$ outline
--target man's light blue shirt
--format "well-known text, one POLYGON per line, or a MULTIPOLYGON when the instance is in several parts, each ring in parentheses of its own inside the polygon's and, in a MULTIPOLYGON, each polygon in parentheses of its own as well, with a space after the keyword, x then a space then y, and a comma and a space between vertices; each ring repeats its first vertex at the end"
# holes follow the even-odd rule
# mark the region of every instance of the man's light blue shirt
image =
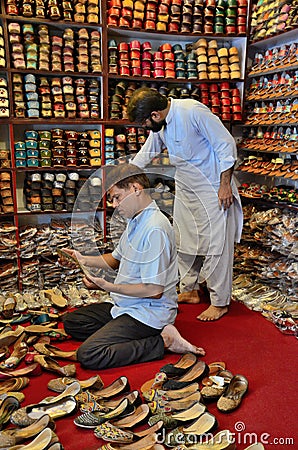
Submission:
POLYGON ((126 229, 121 237, 118 245, 111 255, 120 262, 115 284, 155 284, 163 286, 164 290, 161 298, 144 298, 127 296, 111 292, 111 297, 114 301, 114 305, 111 311, 113 318, 123 314, 127 314, 145 324, 157 329, 161 329, 169 323, 174 323, 177 312, 177 298, 176 285, 178 281, 178 270, 174 231, 168 220, 153 201, 149 206, 129 221, 126 229))

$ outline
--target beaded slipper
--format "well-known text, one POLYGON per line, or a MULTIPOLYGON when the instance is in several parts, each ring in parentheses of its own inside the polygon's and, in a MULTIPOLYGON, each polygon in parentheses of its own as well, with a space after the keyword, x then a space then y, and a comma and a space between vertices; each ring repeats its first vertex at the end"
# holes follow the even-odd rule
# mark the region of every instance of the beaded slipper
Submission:
MULTIPOLYGON (((25 375, 31 375, 33 376, 40 375, 41 371, 40 365, 36 362, 36 363, 31 364, 23 368, 9 371, 0 371, 0 380, 5 380, 10 378, 21 377, 25 375)), ((0 386, 0 393, 1 391, 1 384, 0 386)))
POLYGON ((0 448, 7 447, 11 447, 27 439, 37 435, 44 429, 48 426, 50 418, 49 415, 45 414, 40 419, 36 421, 32 424, 27 427, 19 429, 18 428, 8 429, 1 432, 0 437, 0 448))
MULTIPOLYGON (((66 332, 62 329, 55 329, 48 325, 30 325, 26 327, 26 331, 27 333, 38 334, 36 335, 42 334, 51 337, 52 339, 63 340, 67 339, 68 336, 66 332)), ((0 341, 1 343, 1 338, 0 341)))
POLYGON ((248 389, 248 380, 242 375, 235 375, 231 380, 226 391, 222 395, 219 399, 217 403, 217 407, 219 411, 227 413, 232 411, 238 407, 239 407, 243 397, 248 389))
POLYGON ((187 397, 189 395, 197 391, 199 391, 199 383, 192 383, 185 387, 180 389, 175 390, 151 389, 145 392, 143 392, 143 396, 145 400, 151 402, 151 401, 164 400, 166 401, 175 400, 187 397))
POLYGON ((206 406, 200 403, 196 403, 196 404, 186 410, 179 412, 171 414, 171 415, 163 413, 156 414, 150 417, 148 424, 151 426, 160 420, 163 420, 165 428, 174 428, 178 427, 181 422, 186 422, 191 421, 200 417, 206 410, 206 406))
POLYGON ((4 318, 4 319, 8 319, 12 318, 13 315, 15 310, 16 305, 16 301, 14 297, 9 297, 4 300, 4 301, 2 309, 2 314, 4 318))
POLYGON ((148 403, 148 405, 152 414, 159 412, 165 412, 167 413, 179 411, 187 409, 194 405, 196 403, 201 401, 201 393, 198 391, 184 398, 176 400, 168 401, 160 400, 148 403))
POLYGON ((10 420, 13 424, 21 427, 25 427, 30 425, 34 423, 38 419, 45 414, 49 415, 51 419, 57 419, 69 415, 73 413, 77 410, 77 403, 73 396, 66 396, 55 401, 49 402, 41 402, 37 404, 27 406, 23 408, 18 409, 11 415, 10 420))
MULTIPOLYGON (((125 449, 128 450, 152 450, 158 439, 158 435, 155 433, 148 435, 138 441, 130 444, 125 445, 125 449)), ((108 443, 100 447, 98 450, 119 450, 123 448, 121 445, 120 447, 112 445, 108 443)))
POLYGON ((141 406, 142 402, 139 392, 136 390, 118 397, 114 400, 100 400, 97 402, 95 397, 89 391, 80 393, 76 396, 76 400, 81 404, 80 411, 85 412, 102 411, 107 412, 112 409, 116 408, 120 401, 126 398, 130 404, 135 406, 141 406))
POLYGON ((16 398, 20 403, 25 399, 25 395, 21 392, 10 391, 7 393, 0 394, 0 402, 6 398, 7 396, 11 396, 16 398))
POLYGON ((217 427, 217 421, 214 415, 213 415, 208 412, 205 412, 199 416, 197 420, 187 427, 179 427, 174 429, 167 434, 165 440, 166 445, 170 447, 174 447, 178 444, 183 444, 190 443, 192 439, 196 436, 204 435, 209 433, 217 427))
POLYGON ((124 430, 114 425, 109 422, 106 422, 95 428, 94 432, 95 436, 108 442, 114 442, 126 444, 131 443, 139 439, 149 435, 158 431, 162 428, 164 422, 160 421, 153 426, 139 432, 133 432, 129 430, 124 430))
POLYGON ((233 377, 233 375, 229 370, 224 370, 220 372, 219 371, 218 375, 212 376, 209 377, 208 382, 206 381, 204 386, 201 390, 201 394, 205 401, 213 400, 217 400, 223 393, 226 389, 228 385, 233 377))
POLYGON ((28 351, 28 347, 25 341, 24 342, 25 336, 25 332, 23 332, 19 337, 15 343, 14 346, 13 350, 10 356, 4 361, 0 364, 0 370, 10 370, 15 368, 21 361, 25 356, 28 351))
POLYGON ((95 428, 105 422, 109 420, 114 419, 120 416, 125 413, 128 409, 134 408, 129 403, 127 399, 124 399, 115 409, 104 414, 100 412, 96 411, 89 413, 85 413, 75 418, 74 422, 77 426, 85 428, 95 428))
POLYGON ((92 388, 97 390, 102 388, 103 386, 103 382, 99 375, 96 375, 86 380, 78 380, 74 378, 69 377, 65 377, 53 379, 49 381, 47 387, 51 390, 55 392, 63 392, 69 384, 73 383, 75 381, 79 382, 81 387, 81 390, 90 389, 92 388))
POLYGON ((6 327, 4 328, 3 332, 0 333, 0 347, 8 347, 14 343, 21 335, 25 330, 26 329, 22 326, 18 326, 15 330, 12 330, 6 327))
POLYGON ((225 369, 226 365, 224 362, 213 362, 208 365, 209 369, 209 372, 208 377, 202 379, 202 384, 204 385, 207 383, 210 376, 218 375, 219 372, 225 369))

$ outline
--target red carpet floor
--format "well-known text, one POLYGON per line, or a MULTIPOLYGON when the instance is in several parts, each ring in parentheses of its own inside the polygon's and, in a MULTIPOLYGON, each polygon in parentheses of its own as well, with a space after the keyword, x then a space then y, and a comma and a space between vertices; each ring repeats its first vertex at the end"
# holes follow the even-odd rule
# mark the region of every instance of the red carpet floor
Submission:
MULTIPOLYGON (((244 449, 257 437, 258 441, 263 440, 265 448, 273 450, 298 448, 297 425, 297 389, 296 385, 297 375, 296 353, 298 341, 292 336, 285 336, 259 313, 248 310, 245 306, 233 302, 229 313, 220 320, 212 323, 203 323, 195 318, 207 305, 180 305, 176 325, 183 336, 197 345, 205 348, 207 354, 203 359, 207 364, 216 361, 225 361, 227 369, 233 372, 245 375, 249 381, 249 390, 238 409, 228 414, 219 413, 215 403, 208 404, 208 410, 217 417, 219 425, 218 430, 228 429, 235 434, 237 449, 244 449)), ((123 374, 128 377, 132 389, 138 389, 146 381, 152 378, 162 365, 168 362, 176 362, 180 356, 175 354, 167 354, 163 360, 137 365, 101 371, 100 374, 106 386, 123 374)), ((93 431, 76 427, 73 422, 74 415, 56 420, 56 431, 65 450, 96 450, 103 443, 94 436, 93 431)), ((28 386, 23 391, 26 397, 21 406, 39 402, 47 396, 53 395, 47 388, 47 384, 50 379, 55 378, 55 373, 45 372, 40 376, 32 377, 28 386)), ((84 370, 77 363, 77 379, 85 380, 97 372, 84 370)), ((77 344, 71 341, 60 343, 52 342, 63 350, 76 348, 77 344)))

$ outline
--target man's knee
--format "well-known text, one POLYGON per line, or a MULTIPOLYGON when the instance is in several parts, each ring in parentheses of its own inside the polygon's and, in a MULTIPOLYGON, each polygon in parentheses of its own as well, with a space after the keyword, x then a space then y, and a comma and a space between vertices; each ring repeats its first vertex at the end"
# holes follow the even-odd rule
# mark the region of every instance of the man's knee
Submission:
POLYGON ((87 346, 83 344, 78 348, 77 353, 77 359, 82 366, 89 369, 97 368, 95 367, 96 365, 94 359, 94 354, 92 357, 88 348, 85 347, 87 346))
POLYGON ((95 346, 89 343, 84 343, 78 348, 77 353, 77 359, 80 364, 85 368, 93 370, 98 370, 107 367, 106 360, 106 354, 104 347, 102 349, 99 345, 95 346))
POLYGON ((76 320, 73 320, 71 314, 67 314, 63 319, 63 325, 66 332, 68 334, 72 336, 77 335, 76 330, 78 330, 78 325, 76 320))

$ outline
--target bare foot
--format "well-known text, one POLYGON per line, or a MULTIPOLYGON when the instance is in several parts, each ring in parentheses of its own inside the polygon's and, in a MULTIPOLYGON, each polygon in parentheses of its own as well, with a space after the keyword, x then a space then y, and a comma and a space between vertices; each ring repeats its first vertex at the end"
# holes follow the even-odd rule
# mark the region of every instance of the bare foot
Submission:
POLYGON ((211 305, 207 308, 207 309, 200 314, 200 315, 196 318, 202 321, 212 321, 220 319, 224 314, 228 313, 228 306, 222 307, 218 307, 211 305))
POLYGON ((200 302, 200 298, 197 290, 192 290, 194 291, 184 292, 179 294, 178 297, 178 303, 185 303, 192 304, 196 304, 200 302))
POLYGON ((165 349, 172 352, 177 353, 182 353, 182 354, 190 352, 199 355, 205 355, 205 351, 203 348, 197 347, 189 342, 183 338, 174 325, 170 324, 165 326, 161 333, 161 337, 163 338, 164 342, 165 349))

